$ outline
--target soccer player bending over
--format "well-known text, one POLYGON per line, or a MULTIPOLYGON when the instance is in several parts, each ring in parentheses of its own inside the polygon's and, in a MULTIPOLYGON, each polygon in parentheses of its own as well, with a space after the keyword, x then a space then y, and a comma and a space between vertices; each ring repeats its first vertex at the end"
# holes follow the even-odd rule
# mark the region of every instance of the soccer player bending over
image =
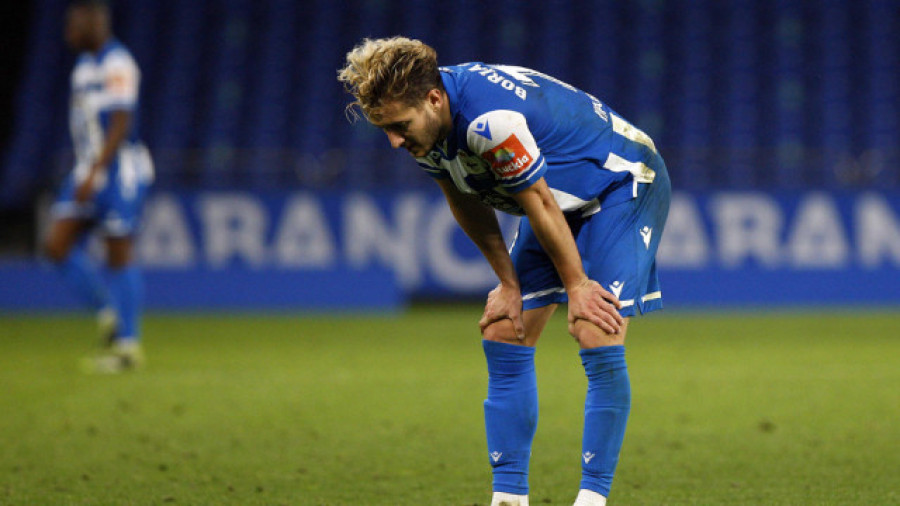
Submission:
POLYGON ((103 352, 89 361, 89 367, 98 372, 117 372, 138 366, 142 360, 139 331, 142 286, 140 273, 133 260, 133 240, 145 194, 153 178, 153 166, 148 150, 138 139, 135 124, 140 75, 138 67, 128 50, 111 35, 109 7, 101 0, 76 0, 70 4, 66 15, 65 38, 70 47, 80 53, 72 73, 70 123, 76 162, 52 209, 53 222, 45 246, 46 253, 78 296, 97 311, 105 347, 103 352), (98 227, 104 234, 109 273, 104 277, 92 263, 86 251, 89 232, 98 227))
POLYGON ((630 406, 630 388, 624 349, 629 317, 663 307, 654 259, 670 205, 670 182, 665 165, 650 138, 595 97, 550 76, 526 68, 477 62, 438 68, 434 49, 419 41, 398 37, 363 41, 349 53, 339 77, 369 122, 385 131, 393 148, 405 148, 440 186, 458 223, 485 256, 501 282, 489 294, 480 324, 489 377, 488 392, 484 407, 489 462, 493 471, 493 505, 528 505, 528 463, 538 417, 534 349, 545 325, 559 303, 568 302, 568 331, 577 340, 588 383, 584 415, 581 486, 575 505, 604 505, 609 492, 623 439, 630 406), (522 216, 514 244, 508 252, 493 209, 522 216))

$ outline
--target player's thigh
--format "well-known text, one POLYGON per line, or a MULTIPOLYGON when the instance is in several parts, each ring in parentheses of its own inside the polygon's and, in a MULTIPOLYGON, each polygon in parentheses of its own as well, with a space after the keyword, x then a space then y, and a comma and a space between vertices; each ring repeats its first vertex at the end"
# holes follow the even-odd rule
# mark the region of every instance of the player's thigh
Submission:
POLYGON ((108 184, 95 197, 95 212, 100 228, 107 237, 129 239, 137 233, 142 212, 143 204, 149 188, 149 184, 141 180, 135 173, 135 169, 132 163, 123 163, 121 156, 115 163, 111 165, 109 170, 112 175, 108 184))
POLYGON ((131 263, 133 256, 133 242, 139 226, 140 210, 140 202, 137 198, 125 199, 120 195, 113 195, 108 203, 104 203, 100 223, 101 228, 106 238, 108 265, 115 270, 131 263))
POLYGON ((662 308, 661 293, 655 266, 655 256, 664 227, 668 206, 664 185, 657 188, 641 185, 639 198, 612 205, 592 216, 584 225, 576 241, 584 262, 587 274, 616 296, 621 304, 620 315, 628 317, 662 308))
POLYGON ((67 257, 72 248, 83 234, 89 229, 90 225, 88 221, 77 218, 61 218, 53 221, 48 234, 45 240, 44 249, 49 258, 55 262, 61 262, 67 257))
POLYGON ((94 208, 92 203, 80 203, 75 198, 75 191, 77 184, 74 171, 64 181, 50 210, 51 224, 43 244, 45 254, 53 261, 59 262, 65 259, 73 247, 83 238, 85 233, 93 226, 93 214, 94 208))
POLYGON ((555 305, 567 301, 566 293, 552 260, 544 250, 530 225, 530 219, 522 216, 516 236, 510 251, 510 255, 520 284, 524 310, 538 309, 550 305, 555 305))
POLYGON ((516 337, 512 322, 508 319, 499 320, 486 327, 483 333, 483 339, 493 341, 503 342, 511 344, 530 346, 535 346, 544 328, 556 309, 557 303, 523 311, 523 321, 525 329, 525 337, 524 341, 520 340, 516 337))
POLYGON ((624 322, 617 334, 609 334, 599 327, 588 321, 581 319, 569 325, 569 332, 577 341, 581 349, 590 349, 605 346, 624 345, 630 318, 624 318, 624 322))

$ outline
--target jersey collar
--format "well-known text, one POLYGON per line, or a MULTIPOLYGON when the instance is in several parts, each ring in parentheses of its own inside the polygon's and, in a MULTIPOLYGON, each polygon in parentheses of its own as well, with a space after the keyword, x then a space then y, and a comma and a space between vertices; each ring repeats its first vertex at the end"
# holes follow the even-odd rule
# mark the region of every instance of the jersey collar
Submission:
POLYGON ((95 61, 100 61, 112 50, 119 45, 118 40, 114 37, 110 36, 103 45, 97 52, 92 54, 95 61))
POLYGON ((440 73, 445 92, 447 93, 452 121, 452 126, 446 140, 441 144, 446 147, 446 151, 445 156, 449 158, 454 157, 458 146, 457 132, 458 116, 459 112, 458 103, 458 92, 456 80, 454 79, 452 70, 448 70, 441 68, 440 73))

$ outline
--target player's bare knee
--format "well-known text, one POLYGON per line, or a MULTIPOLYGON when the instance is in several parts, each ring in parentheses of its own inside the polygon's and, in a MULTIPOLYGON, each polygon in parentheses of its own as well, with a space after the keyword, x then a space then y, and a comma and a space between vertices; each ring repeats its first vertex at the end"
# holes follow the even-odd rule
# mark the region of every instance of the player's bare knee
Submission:
POLYGON ((582 349, 586 349, 595 348, 603 346, 624 345, 628 322, 627 317, 617 334, 609 334, 601 328, 586 320, 578 320, 574 323, 570 323, 568 328, 570 333, 582 349))
POLYGON ((107 241, 107 264, 109 268, 116 270, 126 267, 131 261, 131 241, 127 238, 109 238, 107 241))
POLYGON ((46 240, 43 245, 43 253, 48 259, 54 263, 60 263, 64 261, 68 253, 61 241, 55 240, 51 237, 46 240))
POLYGON ((512 321, 504 319, 492 323, 485 328, 482 332, 482 337, 486 340, 516 344, 524 344, 521 340, 517 338, 512 321))
POLYGON ((116 255, 109 255, 107 261, 107 266, 112 270, 117 270, 121 269, 125 267, 129 264, 128 258, 116 255))

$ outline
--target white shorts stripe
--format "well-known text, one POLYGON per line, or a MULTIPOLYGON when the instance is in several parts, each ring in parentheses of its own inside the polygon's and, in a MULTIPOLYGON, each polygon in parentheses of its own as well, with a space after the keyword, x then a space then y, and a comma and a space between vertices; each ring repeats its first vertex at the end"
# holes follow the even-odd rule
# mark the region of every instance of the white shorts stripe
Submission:
POLYGON ((642 302, 646 302, 650 300, 660 299, 661 297, 661 291, 655 291, 657 292, 652 292, 645 295, 641 298, 642 302))
POLYGON ((522 297, 523 301, 541 297, 548 295, 552 293, 565 293, 565 288, 552 288, 526 294, 522 297))
MULTIPOLYGON (((565 293, 565 288, 551 288, 549 289, 543 290, 526 294, 522 297, 523 301, 537 298, 554 293, 565 293)), ((661 299, 661 290, 644 295, 641 299, 642 303, 651 300, 661 299)), ((634 299, 629 299, 627 300, 620 300, 621 306, 624 307, 628 307, 634 305, 634 299)))

